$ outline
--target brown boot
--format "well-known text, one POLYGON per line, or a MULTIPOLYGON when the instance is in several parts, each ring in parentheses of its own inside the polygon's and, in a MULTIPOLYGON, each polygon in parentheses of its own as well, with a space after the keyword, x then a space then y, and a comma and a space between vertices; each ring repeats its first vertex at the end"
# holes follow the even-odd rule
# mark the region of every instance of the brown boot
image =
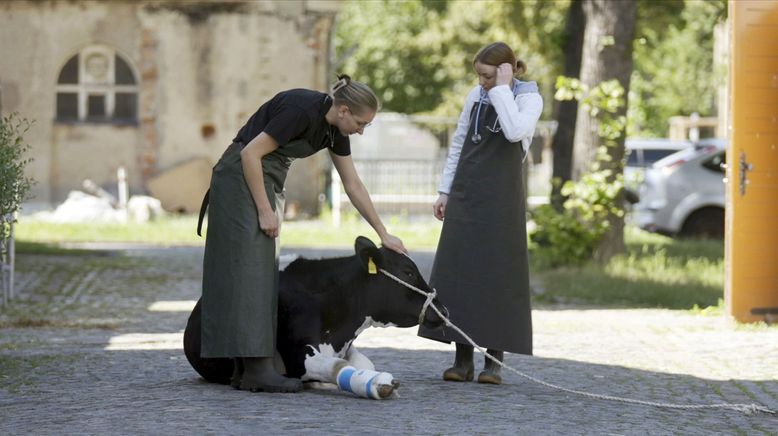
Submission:
POLYGON ((456 343, 456 352, 454 366, 444 371, 443 378, 446 381, 472 381, 474 376, 473 351, 473 347, 468 345, 456 343))
MULTIPOLYGON (((484 356, 485 361, 484 366, 484 370, 479 375, 477 379, 478 383, 482 383, 499 385, 502 383, 501 372, 501 366, 488 357, 484 356)), ((489 349, 486 351, 501 362, 503 361, 504 355, 504 351, 489 349)))
POLYGON ((248 390, 252 392, 282 392, 287 393, 298 392, 302 390, 302 382, 298 379, 285 377, 276 371, 273 362, 273 357, 248 357, 243 359, 244 372, 241 379, 240 386, 240 390, 248 390))

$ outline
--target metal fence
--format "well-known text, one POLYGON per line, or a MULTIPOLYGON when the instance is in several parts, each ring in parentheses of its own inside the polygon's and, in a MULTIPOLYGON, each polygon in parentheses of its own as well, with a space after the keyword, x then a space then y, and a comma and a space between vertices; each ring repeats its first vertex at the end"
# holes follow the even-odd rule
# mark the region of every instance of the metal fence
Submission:
MULTIPOLYGON (((437 157, 424 159, 413 158, 375 159, 355 159, 354 164, 379 214, 390 215, 431 215, 432 205, 437 198, 437 190, 441 174, 446 161, 447 148, 441 147, 437 157)), ((551 160, 550 140, 556 128, 556 122, 539 122, 536 131, 536 137, 533 143, 534 153, 524 165, 529 177, 525 181, 530 206, 546 202, 550 188, 551 160)), ((353 206, 344 192, 338 175, 333 167, 330 190, 333 221, 338 225, 342 211, 354 211, 353 206)), ((438 135, 441 144, 447 144, 455 126, 456 119, 423 117, 409 117, 414 121, 430 124, 434 121, 447 125, 448 129, 443 129, 438 135)))
MULTIPOLYGON (((445 160, 445 155, 435 160, 401 159, 386 160, 382 159, 360 160, 354 162, 358 173, 368 191, 377 211, 381 214, 396 215, 406 215, 427 214, 431 213, 431 205, 436 200, 439 180, 445 160)), ((335 171, 332 175, 332 206, 334 219, 339 220, 340 211, 354 210, 342 188, 339 177, 335 171)))

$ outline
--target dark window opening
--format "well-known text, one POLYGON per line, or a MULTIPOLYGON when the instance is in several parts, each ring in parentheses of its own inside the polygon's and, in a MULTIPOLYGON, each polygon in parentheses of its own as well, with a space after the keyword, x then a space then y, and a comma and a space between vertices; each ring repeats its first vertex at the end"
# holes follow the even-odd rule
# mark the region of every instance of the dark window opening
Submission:
POLYGON ((65 93, 61 92, 57 93, 56 104, 56 118, 59 120, 65 120, 69 121, 78 119, 78 98, 77 93, 65 93))
POLYGON ((79 80, 78 69, 78 55, 77 55, 70 58, 62 69, 59 76, 58 81, 59 84, 78 84, 79 80))
POLYGON ((138 98, 136 93, 117 93, 115 96, 114 119, 122 121, 135 121, 137 117, 137 102, 138 98))
POLYGON ((91 120, 103 120, 106 118, 106 114, 105 95, 89 95, 87 103, 87 118, 91 120))
POLYGON ((128 64, 122 59, 117 55, 115 57, 115 83, 118 85, 132 85, 136 83, 134 76, 128 64))

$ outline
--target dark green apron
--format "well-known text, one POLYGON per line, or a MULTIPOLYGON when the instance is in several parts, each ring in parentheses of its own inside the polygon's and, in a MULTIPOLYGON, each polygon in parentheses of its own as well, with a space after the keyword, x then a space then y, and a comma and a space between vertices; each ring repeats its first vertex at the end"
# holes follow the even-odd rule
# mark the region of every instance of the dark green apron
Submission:
MULTIPOLYGON (((500 130, 494 106, 484 104, 481 109, 481 121, 472 122, 464 143, 449 195, 441 234, 432 270, 430 283, 437 291, 441 302, 448 308, 451 321, 473 339, 479 346, 521 354, 532 354, 532 334, 528 266, 525 201, 522 178, 522 161, 524 153, 521 142, 511 144, 500 130), (471 139, 476 122, 481 139, 476 145, 471 139)), ((419 336, 446 342, 469 343, 452 329, 433 330, 420 327, 419 336)), ((471 111, 474 116, 477 111, 477 104, 471 111)))
MULTIPOLYGON (((275 352, 278 288, 278 261, 280 248, 278 238, 269 238, 260 230, 256 207, 244 177, 240 153, 243 144, 232 143, 213 169, 208 199, 208 225, 204 257, 202 299, 202 339, 201 358, 228 357, 260 357, 273 356, 275 352)), ((265 188, 272 207, 281 223, 284 207, 284 181, 293 159, 310 156, 318 151, 306 141, 294 141, 279 148, 262 159, 265 188)))

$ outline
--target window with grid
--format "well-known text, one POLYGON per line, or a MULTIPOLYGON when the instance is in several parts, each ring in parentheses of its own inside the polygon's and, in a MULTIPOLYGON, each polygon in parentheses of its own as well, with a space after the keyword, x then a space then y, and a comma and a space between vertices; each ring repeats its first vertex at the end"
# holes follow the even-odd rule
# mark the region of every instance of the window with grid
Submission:
POLYGON ((112 49, 100 45, 83 49, 67 61, 60 72, 57 84, 56 109, 56 120, 64 122, 127 123, 137 123, 138 101, 138 87, 136 78, 128 62, 112 49))

